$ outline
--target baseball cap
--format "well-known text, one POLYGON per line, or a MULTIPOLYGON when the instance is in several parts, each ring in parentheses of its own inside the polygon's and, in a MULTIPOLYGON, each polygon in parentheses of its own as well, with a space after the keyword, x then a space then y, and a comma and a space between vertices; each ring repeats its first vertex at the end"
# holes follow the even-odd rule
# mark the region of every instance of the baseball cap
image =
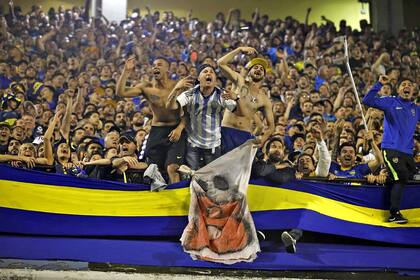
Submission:
POLYGON ((127 133, 126 133, 122 135, 119 140, 119 143, 129 142, 136 143, 136 142, 132 135, 131 135, 127 133))

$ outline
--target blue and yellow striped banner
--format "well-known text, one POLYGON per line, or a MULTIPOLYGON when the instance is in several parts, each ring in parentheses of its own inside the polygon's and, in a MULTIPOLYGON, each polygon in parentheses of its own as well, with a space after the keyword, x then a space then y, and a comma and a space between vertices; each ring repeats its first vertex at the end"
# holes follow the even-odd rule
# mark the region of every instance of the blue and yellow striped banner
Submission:
MULTIPOLYGON (((189 190, 187 182, 178 183, 161 192, 150 192, 147 186, 136 186, 113 182, 100 181, 12 168, 7 166, 0 166, 0 220, 8 222, 0 222, 0 232, 49 235, 100 236, 116 235, 121 236, 147 236, 180 235, 187 222, 189 203, 189 190)), ((322 182, 294 181, 278 186, 274 184, 258 180, 251 181, 248 191, 248 202, 258 229, 285 229, 298 227, 307 230, 374 240, 407 244, 420 244, 420 188, 416 185, 407 186, 405 191, 402 212, 409 220, 409 224, 403 225, 385 223, 388 213, 388 189, 384 187, 368 186, 354 186, 322 182)))

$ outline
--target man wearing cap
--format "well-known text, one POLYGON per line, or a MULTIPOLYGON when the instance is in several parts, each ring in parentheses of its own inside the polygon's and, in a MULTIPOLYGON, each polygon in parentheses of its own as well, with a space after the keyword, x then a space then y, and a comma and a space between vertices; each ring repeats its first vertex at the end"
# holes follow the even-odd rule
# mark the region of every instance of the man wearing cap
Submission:
POLYGON ((21 100, 15 95, 18 93, 24 93, 24 88, 18 84, 12 83, 9 89, 7 89, 7 93, 4 94, 0 102, 0 106, 3 111, 0 112, 0 122, 5 122, 12 126, 21 115, 19 111, 18 110, 19 104, 20 106, 21 100))
POLYGON ((253 58, 246 66, 248 73, 246 78, 231 69, 228 64, 234 57, 242 52, 249 54, 257 53, 255 49, 248 47, 239 47, 224 56, 218 60, 218 64, 225 76, 234 83, 234 90, 238 95, 238 105, 245 104, 233 112, 225 111, 222 124, 222 132, 223 154, 239 146, 246 141, 254 137, 252 134, 253 128, 253 121, 261 124, 261 120, 257 116, 256 112, 262 109, 266 119, 268 127, 259 138, 260 142, 263 143, 269 138, 274 131, 274 118, 272 110, 272 105, 270 99, 265 95, 261 89, 261 85, 264 79, 268 66, 267 60, 260 58, 253 58))
POLYGON ((197 70, 198 78, 198 84, 191 89, 181 92, 187 88, 191 88, 192 84, 190 78, 185 78, 179 81, 169 96, 166 106, 171 109, 176 109, 185 107, 185 111, 189 114, 189 120, 187 128, 188 134, 188 143, 186 159, 188 165, 191 169, 196 170, 206 165, 217 158, 221 155, 221 126, 223 110, 233 112, 236 108, 236 102, 234 101, 233 92, 229 91, 224 91, 216 86, 217 80, 215 70, 210 64, 204 64, 197 70))
POLYGON ((102 155, 103 155, 104 150, 103 152, 104 147, 103 146, 98 138, 93 138, 90 142, 86 144, 86 152, 85 157, 89 158, 89 160, 91 159, 94 154, 98 153, 102 155))
POLYGON ((155 82, 151 85, 144 82, 130 88, 126 88, 126 82, 128 77, 135 67, 135 57, 131 57, 126 61, 124 69, 118 81, 116 91, 118 96, 125 97, 136 97, 142 94, 149 103, 153 113, 152 126, 146 148, 146 155, 148 162, 157 164, 160 169, 167 171, 171 184, 180 181, 179 173, 177 171, 179 167, 184 161, 184 157, 186 141, 186 135, 184 131, 185 123, 181 119, 181 115, 178 109, 174 110, 166 108, 165 103, 176 82, 169 79, 169 62, 163 58, 158 58, 154 60, 152 68, 155 82))
POLYGON ((111 159, 112 166, 116 171, 115 176, 115 180, 120 181, 127 183, 143 183, 142 178, 143 176, 135 172, 129 174, 125 174, 128 169, 145 170, 149 165, 143 162, 139 162, 136 153, 136 142, 134 138, 130 134, 126 133, 121 136, 119 140, 119 156, 111 159))

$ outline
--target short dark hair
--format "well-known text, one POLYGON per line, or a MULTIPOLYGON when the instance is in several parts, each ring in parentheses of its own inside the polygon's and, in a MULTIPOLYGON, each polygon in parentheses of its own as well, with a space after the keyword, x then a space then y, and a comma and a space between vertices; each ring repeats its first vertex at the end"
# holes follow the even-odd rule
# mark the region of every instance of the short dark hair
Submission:
POLYGON ((90 111, 84 114, 83 117, 85 119, 91 118, 89 117, 95 113, 99 115, 98 111, 94 110, 95 111, 90 111))
POLYGON ((268 152, 270 150, 271 146, 274 142, 280 142, 283 146, 284 148, 284 143, 282 139, 277 137, 273 137, 275 138, 272 138, 267 142, 265 151, 268 152))
POLYGON ((341 154, 342 149, 345 147, 351 147, 355 150, 353 151, 356 151, 356 149, 355 145, 349 142, 345 142, 343 143, 339 146, 338 153, 339 154, 341 154))
POLYGON ((414 82, 411 78, 407 77, 402 77, 398 83, 397 82, 396 90, 398 90, 401 84, 405 81, 410 81, 411 83, 415 83, 414 82))
POLYGON ((313 156, 307 153, 303 152, 297 157, 297 158, 296 162, 299 163, 299 161, 302 157, 306 156, 310 158, 311 159, 314 166, 316 165, 316 161, 313 156))
MULTIPOLYGON (((319 117, 323 118, 322 114, 315 112, 313 113, 311 113, 310 116, 310 120, 312 120, 312 118, 316 116, 321 116, 319 117)), ((318 101, 317 103, 319 103, 318 101)))
POLYGON ((107 120, 102 124, 106 125, 104 124, 111 123, 115 126, 115 122, 112 120, 107 120))
POLYGON ((162 56, 159 56, 155 58, 154 57, 153 62, 157 60, 164 60, 168 65, 169 66, 171 64, 170 61, 166 58, 162 56))
POLYGON ((52 79, 53 79, 58 76, 63 76, 65 79, 65 75, 64 74, 60 72, 57 72, 53 74, 52 79))

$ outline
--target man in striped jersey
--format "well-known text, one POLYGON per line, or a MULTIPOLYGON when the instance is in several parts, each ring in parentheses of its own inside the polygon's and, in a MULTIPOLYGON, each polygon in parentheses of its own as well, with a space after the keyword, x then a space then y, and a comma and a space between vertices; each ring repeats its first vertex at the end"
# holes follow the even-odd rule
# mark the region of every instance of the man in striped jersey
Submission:
POLYGON ((191 169, 196 170, 206 165, 217 158, 221 155, 221 125, 224 109, 231 111, 235 110, 237 105, 235 101, 238 98, 230 91, 224 91, 216 86, 217 80, 215 70, 211 65, 205 64, 198 69, 198 84, 189 90, 182 92, 184 89, 192 87, 192 81, 190 77, 185 78, 179 81, 169 96, 166 105, 168 109, 175 110, 182 107, 188 115, 187 119, 189 119, 187 127, 188 137, 189 144, 187 148, 186 159, 188 165, 191 169))
POLYGON ((256 113, 261 110, 264 114, 268 128, 256 140, 262 144, 267 141, 274 131, 274 118, 272 108, 272 104, 268 96, 264 94, 261 88, 268 66, 267 60, 260 58, 255 58, 248 62, 245 67, 248 72, 245 78, 240 74, 229 68, 228 63, 233 60, 235 56, 241 53, 252 54, 256 54, 256 49, 249 47, 239 47, 224 56, 218 60, 218 64, 225 76, 234 83, 234 91, 238 93, 241 101, 237 103, 244 103, 243 109, 233 112, 225 111, 222 124, 222 138, 223 154, 239 146, 247 140, 253 138, 253 122, 260 123, 262 122, 256 113))

